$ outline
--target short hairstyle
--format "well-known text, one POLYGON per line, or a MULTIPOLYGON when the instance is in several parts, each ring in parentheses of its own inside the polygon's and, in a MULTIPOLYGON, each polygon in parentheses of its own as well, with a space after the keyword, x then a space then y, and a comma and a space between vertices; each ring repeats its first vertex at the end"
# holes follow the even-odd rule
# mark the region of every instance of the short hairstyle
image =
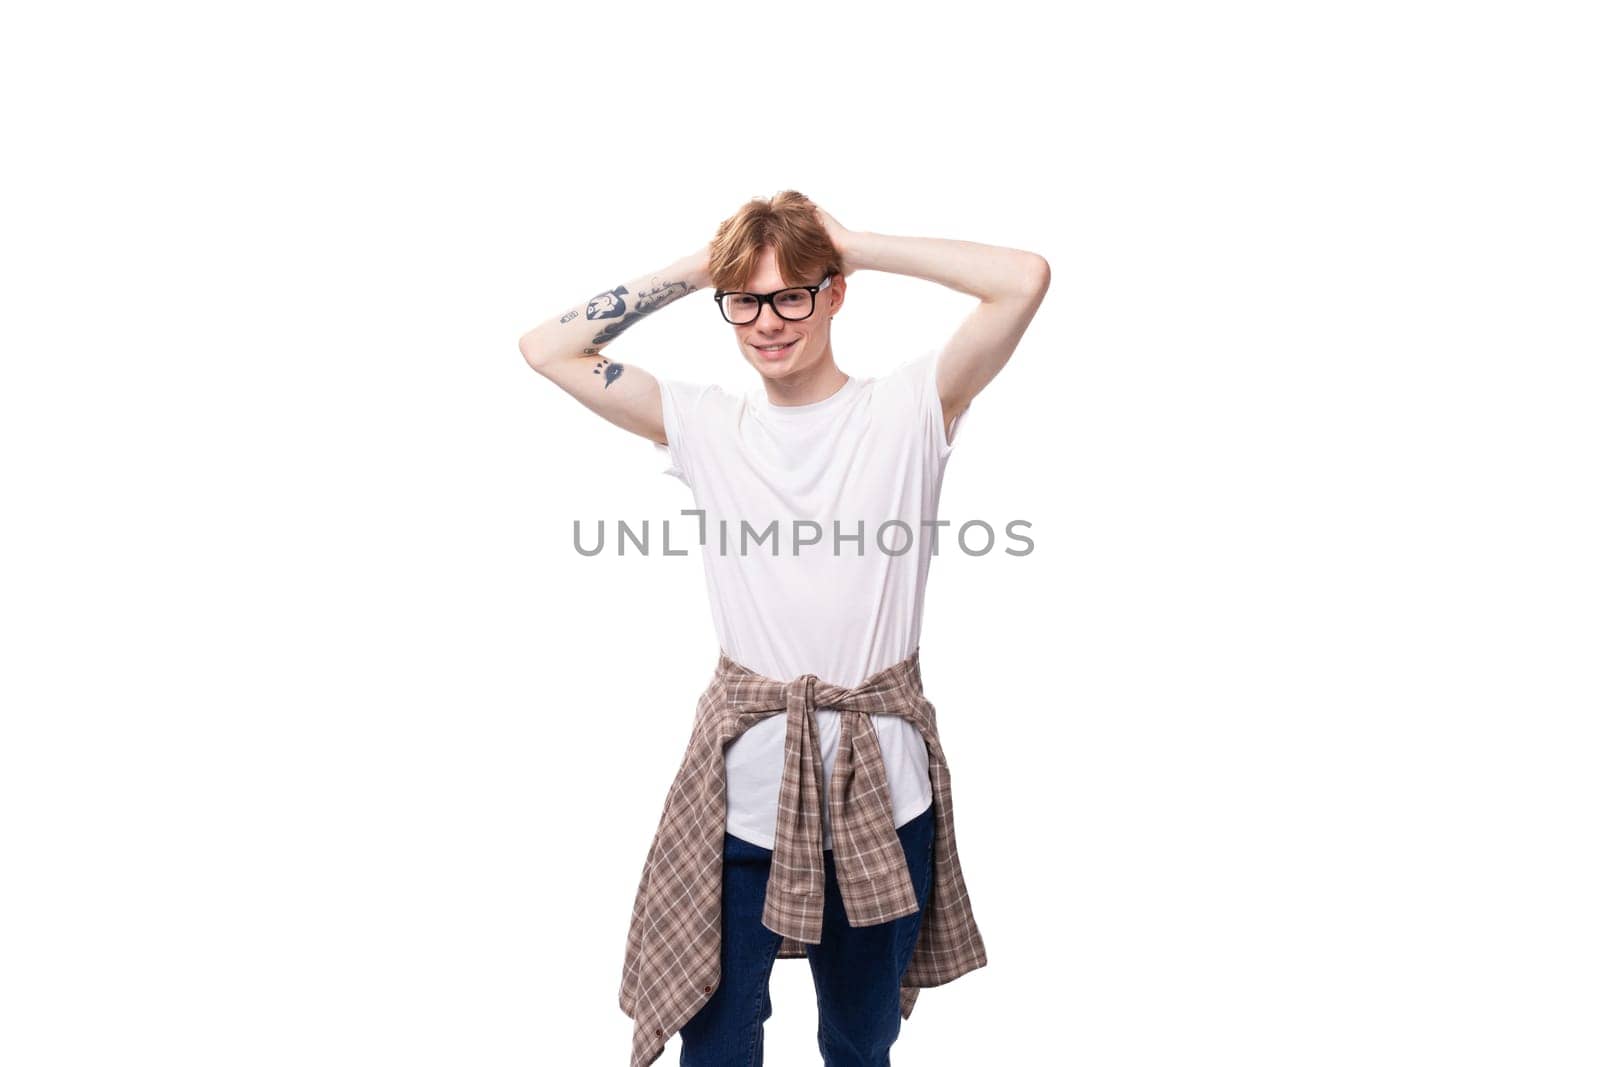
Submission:
POLYGON ((785 190, 768 199, 753 198, 720 224, 710 244, 710 278, 715 288, 726 290, 742 290, 748 285, 763 247, 773 247, 782 279, 789 284, 807 284, 827 273, 842 273, 842 257, 830 241, 811 200, 795 190, 785 190))

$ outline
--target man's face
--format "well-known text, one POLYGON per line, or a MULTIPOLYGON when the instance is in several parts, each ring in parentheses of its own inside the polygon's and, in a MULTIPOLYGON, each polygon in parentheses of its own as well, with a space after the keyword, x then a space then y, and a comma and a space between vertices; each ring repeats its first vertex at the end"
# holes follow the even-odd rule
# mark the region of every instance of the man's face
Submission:
MULTIPOLYGON (((761 305, 759 316, 750 323, 733 326, 745 359, 766 378, 779 379, 807 369, 822 361, 829 345, 831 317, 842 303, 845 293, 844 278, 835 275, 827 288, 816 294, 812 314, 804 320, 794 321, 780 317, 770 303, 761 305), (777 352, 762 351, 761 346, 786 343, 790 346, 777 352)), ((770 293, 795 285, 818 285, 823 278, 786 279, 781 276, 774 249, 762 248, 754 273, 742 289, 755 293, 770 293)))

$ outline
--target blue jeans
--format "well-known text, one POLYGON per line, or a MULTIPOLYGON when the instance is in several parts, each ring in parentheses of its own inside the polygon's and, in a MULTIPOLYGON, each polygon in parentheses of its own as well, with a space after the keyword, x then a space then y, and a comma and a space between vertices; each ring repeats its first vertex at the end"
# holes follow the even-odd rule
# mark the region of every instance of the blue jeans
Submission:
MULTIPOLYGON (((826 884, 821 943, 806 947, 818 1000, 818 1041, 825 1067, 889 1067, 889 1048, 900 1032, 899 983, 914 953, 923 911, 868 927, 851 927, 846 920, 831 849, 824 852, 826 884)), ((773 1014, 768 982, 782 938, 761 924, 772 851, 724 833, 721 979, 709 1002, 681 1028, 681 1067, 759 1067, 763 1061, 763 1024, 773 1014)), ((926 909, 930 885, 935 814, 931 806, 897 830, 920 908, 926 909)))

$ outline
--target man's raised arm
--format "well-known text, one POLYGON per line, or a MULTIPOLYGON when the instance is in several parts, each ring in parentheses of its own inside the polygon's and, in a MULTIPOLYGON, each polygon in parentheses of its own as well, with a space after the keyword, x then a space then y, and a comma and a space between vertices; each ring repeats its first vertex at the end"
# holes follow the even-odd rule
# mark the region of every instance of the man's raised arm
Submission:
POLYGON ((600 353, 609 343, 641 319, 680 298, 709 286, 709 245, 670 265, 598 294, 528 331, 519 339, 519 350, 528 365, 590 408, 618 426, 665 445, 658 383, 647 371, 611 361, 600 353))

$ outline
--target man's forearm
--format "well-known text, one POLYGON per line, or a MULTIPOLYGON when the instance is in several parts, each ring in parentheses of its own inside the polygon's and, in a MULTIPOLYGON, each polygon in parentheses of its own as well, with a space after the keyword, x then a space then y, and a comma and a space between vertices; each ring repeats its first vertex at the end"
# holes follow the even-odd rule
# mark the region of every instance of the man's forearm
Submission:
POLYGON ((596 354, 619 335, 642 318, 691 293, 709 286, 709 247, 704 247, 670 265, 593 296, 584 304, 573 307, 562 314, 541 324, 522 336, 518 345, 529 364, 596 354))
POLYGON ((852 231, 846 256, 853 268, 909 275, 936 282, 986 301, 1035 293, 1041 281, 1048 278, 1048 265, 1042 257, 1026 251, 959 240, 884 235, 867 231, 852 231))

